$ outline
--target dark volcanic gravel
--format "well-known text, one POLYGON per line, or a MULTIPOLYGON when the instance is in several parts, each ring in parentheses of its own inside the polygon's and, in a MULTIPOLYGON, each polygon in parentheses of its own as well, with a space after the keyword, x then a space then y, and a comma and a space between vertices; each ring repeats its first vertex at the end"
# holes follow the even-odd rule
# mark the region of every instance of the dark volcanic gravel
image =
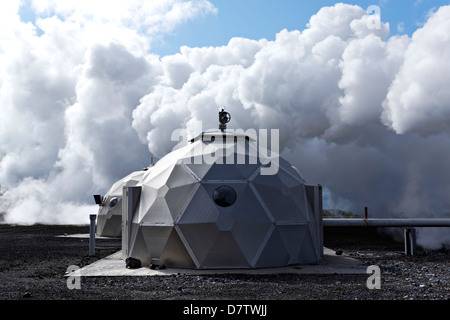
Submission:
POLYGON ((25 226, 0 225, 0 300, 181 300, 313 300, 450 300, 450 250, 425 251, 419 247, 416 256, 406 256, 403 252, 403 244, 379 233, 375 229, 363 228, 330 228, 324 230, 324 245, 334 250, 341 250, 343 254, 359 259, 365 265, 378 265, 381 271, 381 289, 369 290, 365 284, 369 275, 309 275, 305 274, 257 275, 209 275, 205 276, 187 275, 143 277, 85 277, 81 279, 81 288, 69 290, 65 273, 70 265, 81 267, 120 250, 120 240, 97 240, 96 256, 88 257, 88 239, 55 236, 59 235, 89 232, 89 226, 47 226, 43 225, 25 226))

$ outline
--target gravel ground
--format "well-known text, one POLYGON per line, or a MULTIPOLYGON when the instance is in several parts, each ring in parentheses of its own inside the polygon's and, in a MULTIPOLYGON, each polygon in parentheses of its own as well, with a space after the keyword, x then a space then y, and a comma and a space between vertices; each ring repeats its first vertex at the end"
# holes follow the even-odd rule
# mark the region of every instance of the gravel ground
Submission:
POLYGON ((372 300, 450 300, 450 250, 446 249, 427 251, 420 248, 415 256, 406 256, 403 252, 403 243, 380 233, 375 229, 363 228, 330 228, 324 230, 324 244, 329 248, 360 260, 363 265, 377 265, 381 272, 381 288, 370 290, 366 285, 369 275, 313 275, 307 274, 251 275, 179 275, 155 277, 86 277, 81 279, 80 289, 68 289, 65 273, 70 265, 81 267, 120 250, 120 240, 96 240, 97 249, 94 257, 88 257, 88 239, 62 237, 54 237, 59 235, 89 232, 89 226, 46 226, 42 225, 22 226, 0 225, 0 300, 19 301, 45 300, 49 301, 60 300, 163 300, 182 301, 187 306, 187 300, 241 301, 246 300, 288 301, 311 300, 367 301, 372 300))

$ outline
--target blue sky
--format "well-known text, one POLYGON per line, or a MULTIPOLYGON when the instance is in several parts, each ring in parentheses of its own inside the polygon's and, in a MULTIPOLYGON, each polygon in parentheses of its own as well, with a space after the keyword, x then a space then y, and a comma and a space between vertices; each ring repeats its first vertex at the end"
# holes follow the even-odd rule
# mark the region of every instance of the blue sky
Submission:
POLYGON ((253 39, 265 38, 273 41, 277 32, 285 28, 289 30, 304 30, 311 16, 318 12, 321 7, 333 5, 340 2, 358 5, 365 9, 372 5, 376 5, 380 7, 382 21, 390 24, 391 34, 406 34, 410 35, 426 21, 429 13, 443 5, 450 4, 450 1, 436 0, 372 0, 350 1, 333 1, 325 0, 315 1, 279 0, 210 0, 218 10, 217 15, 208 15, 189 22, 176 29, 171 35, 167 35, 164 40, 153 45, 153 50, 162 56, 175 53, 179 51, 180 46, 185 45, 193 47, 214 46, 226 45, 232 37, 243 37, 253 39))
MULTIPOLYGON (((179 52, 179 48, 184 45, 192 47, 215 46, 226 45, 232 37, 243 37, 253 39, 265 38, 272 41, 276 34, 283 29, 292 30, 304 30, 312 15, 316 14, 322 7, 331 6, 340 2, 357 5, 365 9, 372 5, 380 7, 381 20, 390 24, 391 35, 400 34, 408 34, 409 36, 427 20, 429 14, 441 6, 450 4, 450 0, 364 0, 342 1, 321 0, 315 1, 293 0, 209 0, 217 9, 217 14, 209 14, 198 17, 183 24, 169 34, 165 34, 152 44, 152 51, 162 56, 173 54, 179 52)), ((34 12, 30 8, 30 0, 23 0, 25 5, 21 6, 20 13, 22 20, 35 22, 34 12)))

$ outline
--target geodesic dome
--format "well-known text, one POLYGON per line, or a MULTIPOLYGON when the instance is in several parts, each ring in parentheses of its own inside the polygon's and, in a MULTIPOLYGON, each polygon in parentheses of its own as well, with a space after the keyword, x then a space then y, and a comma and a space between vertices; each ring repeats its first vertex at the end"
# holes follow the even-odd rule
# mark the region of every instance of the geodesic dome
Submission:
POLYGON ((122 254, 124 259, 130 257, 139 259, 143 265, 162 264, 171 267, 206 269, 211 268, 255 268, 281 266, 292 264, 318 262, 323 255, 321 203, 320 188, 306 185, 299 172, 283 158, 277 157, 278 169, 275 174, 262 174, 263 168, 268 168, 274 156, 258 146, 253 139, 245 135, 212 132, 202 134, 186 146, 170 153, 156 163, 140 182, 127 188, 128 207, 124 207, 122 239, 122 254))
POLYGON ((98 236, 117 237, 121 237, 122 227, 122 203, 123 187, 127 185, 130 186, 134 186, 138 184, 145 173, 147 173, 147 169, 143 170, 135 171, 116 182, 113 185, 102 198, 97 215, 97 220, 96 233, 98 236))

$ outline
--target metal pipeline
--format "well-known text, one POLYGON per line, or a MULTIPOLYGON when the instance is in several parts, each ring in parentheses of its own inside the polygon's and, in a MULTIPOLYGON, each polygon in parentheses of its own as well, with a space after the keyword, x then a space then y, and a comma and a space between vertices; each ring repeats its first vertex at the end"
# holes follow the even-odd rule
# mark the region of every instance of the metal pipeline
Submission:
POLYGON ((326 218, 322 219, 322 226, 325 227, 400 227, 404 229, 404 235, 405 255, 414 255, 416 250, 416 233, 414 227, 450 227, 450 218, 368 218, 368 208, 365 206, 364 218, 326 218))
POLYGON ((369 218, 365 219, 361 218, 323 218, 323 226, 326 227, 450 227, 450 218, 369 218))

